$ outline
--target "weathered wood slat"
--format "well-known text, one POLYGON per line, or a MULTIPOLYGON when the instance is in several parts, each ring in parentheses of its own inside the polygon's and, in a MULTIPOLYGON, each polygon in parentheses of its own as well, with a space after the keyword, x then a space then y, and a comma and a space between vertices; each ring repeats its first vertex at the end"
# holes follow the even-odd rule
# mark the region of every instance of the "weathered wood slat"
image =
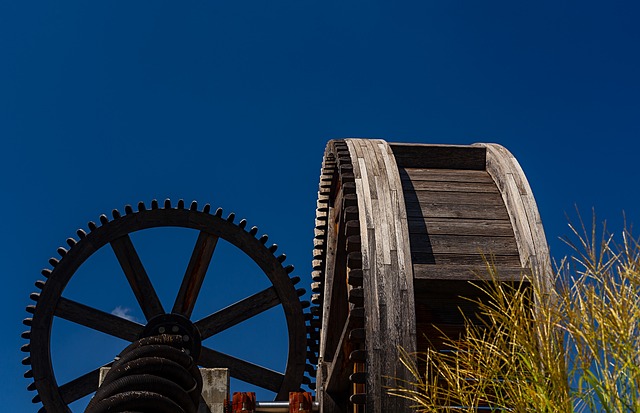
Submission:
POLYGON ((421 234, 410 234, 411 247, 413 252, 425 251, 437 253, 462 254, 485 254, 488 256, 492 253, 500 255, 517 255, 518 251, 514 240, 510 237, 468 236, 456 235, 432 235, 428 236, 421 234))
POLYGON ((407 216, 410 218, 420 217, 435 218, 450 218, 473 219, 491 219, 502 220, 510 218, 506 210, 502 205, 462 205, 452 204, 420 203, 407 201, 406 206, 407 216))
MULTIPOLYGON (((411 183, 411 188, 415 191, 419 191, 423 190, 428 191, 440 191, 476 193, 494 193, 498 194, 499 192, 494 183, 460 182, 434 181, 415 181, 411 183)), ((405 187, 410 186, 405 183, 405 187)))
POLYGON ((417 201, 421 203, 438 203, 462 205, 462 204, 481 205, 489 205, 493 206, 498 205, 505 206, 502 198, 498 192, 466 192, 442 191, 416 190, 412 201, 417 201))
POLYGON ((498 236, 513 237, 513 232, 510 222, 506 220, 458 219, 446 218, 411 217, 408 220, 409 233, 436 235, 466 235, 489 236, 498 236))
POLYGON ((411 254, 413 264, 457 265, 472 265, 483 266, 488 262, 498 266, 520 266, 520 256, 516 253, 509 255, 505 254, 501 255, 491 254, 493 255, 485 255, 478 253, 474 254, 452 253, 444 252, 414 251, 411 254))
POLYGON ((477 149, 485 149, 478 147, 447 145, 430 145, 391 143, 390 146, 396 161, 400 167, 411 168, 431 168, 484 170, 486 161, 485 155, 485 151, 477 149))
POLYGON ((413 182, 418 181, 430 181, 453 182, 464 182, 469 183, 473 182, 482 183, 493 183, 493 180, 489 174, 483 170, 469 170, 447 169, 404 168, 400 167, 399 172, 402 182, 409 181, 413 182))
MULTIPOLYGON (((414 278, 419 279, 461 280, 479 280, 488 278, 487 272, 485 267, 481 265, 443 265, 421 264, 413 264, 414 278)), ((522 279, 523 271, 528 271, 519 266, 512 267, 500 266, 498 270, 497 276, 500 280, 509 281, 518 281, 522 279)))

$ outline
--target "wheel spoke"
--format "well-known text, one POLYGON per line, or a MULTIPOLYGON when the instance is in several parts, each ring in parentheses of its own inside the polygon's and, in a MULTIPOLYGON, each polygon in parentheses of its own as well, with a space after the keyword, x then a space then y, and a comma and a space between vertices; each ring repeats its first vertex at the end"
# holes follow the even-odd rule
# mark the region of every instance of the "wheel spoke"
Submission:
POLYGON ((103 367, 108 367, 112 365, 112 361, 101 367, 96 369, 77 378, 59 387, 59 391, 64 403, 69 404, 96 391, 98 387, 100 369, 103 367))
POLYGON ((279 391, 285 376, 280 373, 266 368, 228 355, 208 348, 203 346, 198 363, 204 367, 217 368, 228 368, 231 376, 237 379, 277 393, 279 391))
POLYGON ((195 323, 200 333, 203 340, 244 321, 273 307, 279 304, 280 300, 274 288, 270 287, 260 292, 216 312, 206 317, 195 323))
POLYGON ((55 311, 55 315, 61 318, 90 328, 130 342, 137 340, 144 327, 139 324, 85 305, 62 297, 60 297, 55 311))
POLYGON ((181 314, 188 318, 190 317, 196 302, 201 287, 218 240, 217 236, 204 232, 200 232, 193 251, 178 294, 172 310, 173 313, 181 314))
POLYGON ((129 236, 126 235, 114 240, 110 243, 131 287, 136 298, 147 320, 157 315, 164 314, 164 310, 138 255, 129 236))

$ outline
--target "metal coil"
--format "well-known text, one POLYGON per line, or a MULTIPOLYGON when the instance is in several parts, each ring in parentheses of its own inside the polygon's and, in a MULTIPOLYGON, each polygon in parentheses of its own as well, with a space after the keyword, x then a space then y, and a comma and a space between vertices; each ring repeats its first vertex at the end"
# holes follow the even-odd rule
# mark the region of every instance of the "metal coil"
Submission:
POLYGON ((119 355, 106 377, 87 407, 85 413, 149 412, 160 413, 197 413, 202 387, 202 377, 192 358, 183 348, 183 336, 162 334, 143 338, 132 343, 119 355))

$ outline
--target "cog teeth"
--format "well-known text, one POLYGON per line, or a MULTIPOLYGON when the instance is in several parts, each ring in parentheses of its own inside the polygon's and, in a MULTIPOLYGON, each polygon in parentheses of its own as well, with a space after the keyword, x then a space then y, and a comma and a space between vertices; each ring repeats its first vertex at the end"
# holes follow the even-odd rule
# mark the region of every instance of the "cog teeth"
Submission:
POLYGON ((249 230, 249 234, 253 236, 255 236, 257 234, 258 230, 259 229, 255 226, 254 226, 249 230))
MULTIPOLYGON (((292 265, 288 265, 284 268, 288 275, 289 274, 293 272, 295 267, 292 265)), ((298 279, 299 281, 299 278, 298 279)))
MULTIPOLYGON (((27 386, 27 390, 31 391, 35 391, 36 390, 36 386, 34 381, 27 386)), ((34 403, 36 403, 40 401, 40 399, 38 396, 38 401, 35 401, 36 399, 34 396, 34 403)))
POLYGON ((116 209, 113 209, 112 211, 112 215, 114 219, 117 219, 121 217, 121 216, 120 212, 116 209))
POLYGON ((220 217, 221 217, 223 212, 222 208, 217 208, 217 210, 215 212, 215 216, 220 217))
POLYGON ((171 201, 169 198, 166 198, 164 202, 164 209, 170 209, 172 208, 171 201))
POLYGON ((73 247, 74 246, 78 243, 77 242, 74 238, 67 238, 66 242, 69 247, 73 247))
POLYGON ((57 250, 58 254, 62 257, 64 257, 67 253, 68 252, 65 248, 61 247, 60 246, 57 250))
POLYGON ((278 262, 283 263, 286 259, 286 254, 282 254, 278 256, 277 259, 278 262))
POLYGON ((40 296, 40 294, 35 292, 30 294, 30 299, 37 302, 39 300, 40 296))
POLYGON ((145 203, 143 201, 139 201, 141 202, 138 202, 138 211, 145 211, 146 209, 145 203))
POLYGON ((153 210, 158 209, 159 206, 158 201, 157 199, 153 199, 151 202, 151 207, 153 210))
POLYGON ((193 211, 197 211, 197 201, 193 200, 190 205, 190 210, 193 211))
MULTIPOLYGON (((41 402, 41 398, 39 394, 36 394, 32 399, 32 403, 39 403, 41 402)), ((40 413, 46 413, 46 410, 42 410, 45 408, 43 407, 37 412, 40 413)))
POLYGON ((203 212, 207 214, 210 213, 211 206, 207 202, 203 208, 203 212))
POLYGON ((177 209, 184 209, 184 207, 185 203, 183 199, 179 199, 177 205, 177 209))
POLYGON ((133 208, 130 204, 126 204, 128 205, 125 205, 124 210, 126 215, 130 215, 134 213, 133 208))
POLYGON ((59 260, 55 258, 51 257, 48 262, 53 266, 55 267, 59 262, 59 260))
POLYGON ((27 326, 31 326, 32 324, 32 318, 28 317, 30 318, 27 318, 23 319, 22 324, 23 322, 23 325, 27 326))
POLYGON ((259 238, 259 243, 260 241, 263 245, 264 244, 266 243, 268 239, 268 235, 265 234, 263 235, 259 238))
POLYGON ((25 377, 23 378, 33 378, 33 371, 30 369, 26 371, 23 376, 25 377))
POLYGON ((295 285, 299 283, 301 279, 299 278, 301 277, 295 276, 294 277, 290 277, 292 278, 290 279, 293 285, 295 285))
POLYGON ((46 269, 41 270, 41 274, 47 278, 49 278, 52 272, 52 270, 48 269, 44 268, 46 269))
POLYGON ((39 280, 37 280, 34 284, 36 288, 40 289, 42 290, 46 284, 45 281, 39 280))
POLYGON ((278 245, 277 244, 273 244, 268 248, 269 250, 272 254, 275 253, 278 248, 278 245))
POLYGON ((102 225, 104 225, 108 223, 109 222, 108 218, 105 214, 101 214, 103 215, 100 215, 99 219, 102 225))
POLYGON ((29 340, 30 339, 30 335, 31 331, 29 330, 22 332, 21 334, 21 338, 29 340))
POLYGON ((304 288, 300 288, 296 290, 296 294, 298 295, 298 297, 304 296, 302 295, 306 294, 306 290, 304 288))
POLYGON ((82 229, 78 229, 76 232, 76 233, 80 239, 84 239, 87 235, 85 231, 82 229))
POLYGON ((33 305, 27 305, 26 307, 26 311, 32 314, 36 313, 35 312, 35 306, 33 305))
POLYGON ((235 213, 232 212, 228 215, 227 220, 229 222, 233 222, 235 218, 235 213))
POLYGON ((88 228, 91 230, 89 231, 94 231, 97 227, 96 223, 92 221, 91 221, 89 222, 88 223, 88 228))
POLYGON ((303 309, 309 308, 311 304, 309 303, 311 302, 304 300, 306 301, 301 301, 301 305, 303 309))
POLYGON ((24 365, 31 365, 31 360, 30 356, 26 356, 28 357, 23 358, 21 362, 24 365))
POLYGON ((30 351, 30 344, 28 343, 21 346, 21 351, 27 353, 31 352, 30 351))
POLYGON ((246 227, 247 223, 246 219, 242 219, 239 223, 238 226, 242 229, 244 229, 246 227))

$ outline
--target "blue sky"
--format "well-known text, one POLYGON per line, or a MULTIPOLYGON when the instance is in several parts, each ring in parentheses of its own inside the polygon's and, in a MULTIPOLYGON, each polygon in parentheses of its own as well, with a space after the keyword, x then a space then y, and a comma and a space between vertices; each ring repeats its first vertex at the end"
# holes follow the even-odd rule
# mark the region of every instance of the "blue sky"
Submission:
MULTIPOLYGON (((59 246, 80 227, 115 208, 155 198, 207 202, 246 219, 279 244, 305 285, 309 282, 315 202, 320 164, 327 139, 346 137, 376 137, 397 142, 453 143, 498 142, 514 152, 534 190, 554 258, 567 253, 557 238, 567 234, 565 214, 573 215, 575 204, 588 216, 592 207, 617 230, 624 210, 629 222, 638 222, 638 164, 640 120, 640 7, 635 2, 551 1, 530 2, 494 1, 259 1, 51 2, 37 1, 0 3, 0 153, 2 233, 0 256, 5 265, 1 292, 3 335, 0 348, 0 397, 7 412, 35 411, 20 362, 24 311, 40 271, 59 246)), ((177 288, 173 275, 183 272, 195 238, 189 232, 167 231, 139 236, 140 254, 163 299, 170 301, 177 288)), ((109 311, 120 309, 140 318, 107 251, 92 258, 69 284, 70 296, 109 311)), ((262 281, 243 258, 229 248, 217 252, 200 313, 258 291, 262 281)), ((61 322, 52 347, 57 375, 68 378, 108 356, 121 345, 61 322)), ((218 339, 213 345, 277 369, 283 359, 282 322, 277 312, 241 331, 218 339)))

